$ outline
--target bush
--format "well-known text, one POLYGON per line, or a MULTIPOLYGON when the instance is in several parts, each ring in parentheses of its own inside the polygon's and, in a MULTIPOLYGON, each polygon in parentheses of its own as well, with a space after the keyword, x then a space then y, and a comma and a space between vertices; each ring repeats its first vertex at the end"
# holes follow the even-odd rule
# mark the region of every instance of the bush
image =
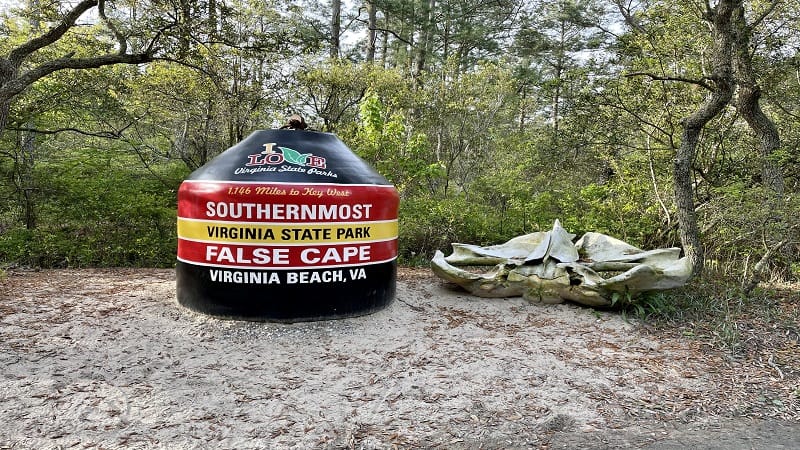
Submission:
POLYGON ((437 199, 419 197, 404 199, 401 203, 399 219, 400 225, 400 248, 399 255, 401 263, 417 263, 429 261, 437 249, 449 253, 451 242, 460 242, 481 245, 488 245, 500 243, 525 232, 521 218, 502 211, 491 205, 471 201, 462 196, 437 199))
POLYGON ((40 194, 37 198, 37 228, 29 230, 19 224, 9 227, 0 237, 0 260, 24 265, 49 268, 78 267, 170 267, 174 265, 177 243, 175 220, 176 190, 187 171, 181 164, 163 163, 154 174, 142 168, 140 164, 128 155, 108 155, 104 158, 93 157, 91 151, 73 150, 65 157, 77 162, 64 171, 63 166, 41 164, 40 194))

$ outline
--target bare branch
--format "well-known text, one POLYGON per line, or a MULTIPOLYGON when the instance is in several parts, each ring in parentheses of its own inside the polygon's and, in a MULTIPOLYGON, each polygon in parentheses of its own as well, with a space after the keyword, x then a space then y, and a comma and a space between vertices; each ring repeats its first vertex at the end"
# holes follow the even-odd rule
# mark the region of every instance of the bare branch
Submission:
MULTIPOLYGON (((414 46, 414 44, 408 40, 402 37, 396 32, 392 30, 386 28, 372 27, 368 27, 368 31, 378 31, 390 34, 400 41, 406 44, 414 46)), ((367 25, 367 21, 357 17, 353 20, 363 24, 367 25)))
POLYGON ((617 0, 613 3, 615 3, 620 13, 623 17, 625 21, 631 28, 640 33, 644 33, 644 28, 634 16, 630 8, 630 4, 625 6, 621 0, 617 0))
POLYGON ((660 81, 671 81, 682 82, 697 85, 702 87, 710 91, 715 91, 714 87, 703 81, 705 79, 710 79, 706 78, 700 80, 682 77, 666 76, 662 76, 647 72, 634 72, 623 75, 626 77, 645 76, 653 80, 660 81))
POLYGON ((784 105, 776 99, 774 98, 770 98, 769 97, 768 102, 776 106, 777 108, 790 117, 791 117, 796 120, 800 120, 800 115, 797 114, 791 111, 784 105))
MULTIPOLYGON (((743 283, 743 289, 746 294, 750 294, 753 290, 762 280, 768 264, 774 255, 782 249, 783 247, 792 242, 792 238, 785 238, 771 247, 770 246, 753 268, 750 279, 745 283, 743 283)), ((793 226, 786 231, 792 231, 798 228, 798 223, 793 226)))
POLYGON ((748 27, 751 31, 758 26, 764 20, 775 10, 780 0, 771 0, 767 9, 762 12, 748 27))
POLYGON ((356 16, 352 16, 349 21, 343 28, 342 33, 349 30, 353 23, 358 22, 364 23, 364 20, 360 18, 362 11, 366 11, 366 7, 361 6, 363 7, 359 7, 358 11, 356 16))
MULTIPOLYGON (((121 132, 113 131, 92 132, 70 127, 48 130, 34 128, 18 127, 9 127, 6 129, 13 131, 20 131, 39 134, 52 135, 67 132, 71 132, 85 136, 96 137, 111 139, 118 139, 122 137, 121 132)), ((129 125, 124 128, 127 128, 131 125, 129 125)))

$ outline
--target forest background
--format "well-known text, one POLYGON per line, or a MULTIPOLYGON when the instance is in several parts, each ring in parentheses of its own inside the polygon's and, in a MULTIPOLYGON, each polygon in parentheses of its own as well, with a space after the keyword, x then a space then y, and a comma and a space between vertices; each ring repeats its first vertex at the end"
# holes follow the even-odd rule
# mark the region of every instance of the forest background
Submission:
POLYGON ((800 281, 798 223, 800 176, 800 3, 796 0, 670 0, 376 0, 372 1, 172 0, 61 1, 25 0, 3 8, 0 43, 0 260, 5 267, 173 267, 176 259, 176 189, 188 174, 257 129, 278 127, 297 111, 317 130, 332 132, 397 186, 400 193, 400 263, 427 263, 435 249, 447 250, 451 242, 495 244, 524 233, 549 229, 556 218, 571 232, 601 231, 644 248, 682 246, 702 270, 718 279, 753 284, 765 279, 800 281))

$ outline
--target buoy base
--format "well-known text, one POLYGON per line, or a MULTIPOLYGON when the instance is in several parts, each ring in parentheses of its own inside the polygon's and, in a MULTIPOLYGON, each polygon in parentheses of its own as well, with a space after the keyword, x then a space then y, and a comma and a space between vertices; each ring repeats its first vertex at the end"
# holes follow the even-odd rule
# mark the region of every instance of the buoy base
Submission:
POLYGON ((218 268, 178 262, 176 268, 178 302, 191 310, 220 318, 256 321, 267 321, 288 323, 346 318, 369 314, 385 308, 395 298, 397 264, 395 260, 389 262, 355 267, 332 268, 284 271, 280 270, 255 270, 218 268))

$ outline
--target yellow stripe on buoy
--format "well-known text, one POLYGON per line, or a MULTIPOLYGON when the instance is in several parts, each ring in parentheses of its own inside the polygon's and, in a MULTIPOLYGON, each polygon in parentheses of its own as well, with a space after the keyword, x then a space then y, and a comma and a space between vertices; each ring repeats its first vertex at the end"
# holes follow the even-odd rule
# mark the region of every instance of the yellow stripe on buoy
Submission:
POLYGON ((240 223, 218 221, 192 220, 178 217, 177 226, 178 238, 204 242, 255 243, 297 244, 333 244, 390 240, 398 237, 398 220, 367 222, 295 224, 274 224, 240 223))

